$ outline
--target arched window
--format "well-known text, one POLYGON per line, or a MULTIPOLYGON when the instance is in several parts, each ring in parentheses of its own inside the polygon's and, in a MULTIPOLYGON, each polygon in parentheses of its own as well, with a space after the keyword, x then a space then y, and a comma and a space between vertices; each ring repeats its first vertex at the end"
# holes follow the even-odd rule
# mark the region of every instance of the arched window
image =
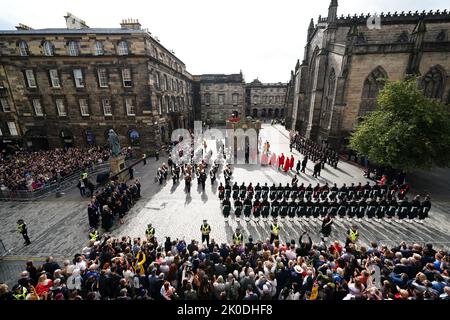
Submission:
POLYGON ((166 95, 165 100, 166 112, 169 113, 169 97, 167 96, 166 95))
POLYGON ((53 56, 54 54, 53 44, 49 41, 46 41, 43 43, 44 55, 49 56, 53 56))
POLYGON ((421 86, 424 92, 424 96, 434 99, 442 99, 443 93, 445 86, 445 76, 443 70, 438 66, 434 66, 424 75, 421 82, 421 86))
POLYGON ((359 117, 364 116, 367 112, 371 112, 376 110, 377 104, 377 99, 379 91, 383 89, 385 84, 385 79, 387 79, 387 74, 381 66, 376 67, 368 76, 364 82, 360 107, 359 112, 359 117))
POLYGON ((19 44, 19 51, 21 56, 28 56, 28 46, 26 41, 20 41, 19 44))
POLYGON ((125 41, 120 41, 118 44, 118 54, 121 55, 128 55, 129 53, 128 47, 128 43, 125 41))
POLYGON ((335 90, 336 84, 336 76, 334 68, 330 71, 329 77, 328 75, 326 94, 324 104, 324 108, 322 112, 321 123, 321 127, 324 129, 328 129, 331 116, 335 90))
POLYGON ((79 54, 79 49, 78 42, 76 41, 69 41, 68 46, 69 55, 72 56, 78 56, 79 54))

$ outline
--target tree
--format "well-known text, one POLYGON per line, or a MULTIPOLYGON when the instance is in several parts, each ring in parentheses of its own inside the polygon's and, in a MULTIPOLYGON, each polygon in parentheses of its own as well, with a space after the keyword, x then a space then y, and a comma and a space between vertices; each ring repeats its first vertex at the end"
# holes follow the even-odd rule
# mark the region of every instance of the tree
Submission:
POLYGON ((379 92, 377 110, 363 117, 362 121, 356 128, 350 139, 350 147, 360 154, 365 156, 371 161, 379 165, 401 170, 406 172, 415 169, 429 169, 435 166, 440 167, 450 167, 450 113, 449 108, 438 101, 425 97, 417 85, 417 79, 411 78, 403 81, 387 82, 383 90, 379 92))

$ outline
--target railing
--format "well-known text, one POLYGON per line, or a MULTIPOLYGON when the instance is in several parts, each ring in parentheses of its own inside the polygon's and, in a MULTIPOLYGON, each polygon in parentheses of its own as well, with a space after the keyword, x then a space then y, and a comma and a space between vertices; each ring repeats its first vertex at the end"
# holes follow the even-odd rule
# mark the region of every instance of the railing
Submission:
MULTIPOLYGON (((8 190, 0 190, 0 201, 24 201, 37 200, 47 196, 55 192, 64 192, 72 188, 78 183, 82 170, 80 169, 76 171, 65 177, 60 181, 56 181, 50 184, 38 189, 32 191, 26 190, 16 190, 12 191, 8 190)), ((99 164, 95 164, 87 169, 90 174, 94 174, 108 170, 109 170, 109 162, 99 164)))

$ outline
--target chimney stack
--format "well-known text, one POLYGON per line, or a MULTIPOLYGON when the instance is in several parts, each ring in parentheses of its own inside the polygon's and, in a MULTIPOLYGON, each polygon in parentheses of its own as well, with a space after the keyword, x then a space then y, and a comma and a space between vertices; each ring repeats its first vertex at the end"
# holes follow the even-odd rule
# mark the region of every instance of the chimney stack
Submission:
POLYGON ((126 29, 141 30, 141 25, 138 20, 139 19, 124 19, 123 21, 122 19, 121 25, 120 23, 122 29, 126 29))

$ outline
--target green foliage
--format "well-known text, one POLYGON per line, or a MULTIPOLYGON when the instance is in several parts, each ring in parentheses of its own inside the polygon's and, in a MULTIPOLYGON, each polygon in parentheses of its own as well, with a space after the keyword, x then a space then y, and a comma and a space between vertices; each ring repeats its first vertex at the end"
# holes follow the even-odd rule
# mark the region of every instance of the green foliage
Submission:
POLYGON ((417 79, 413 78, 403 81, 387 82, 383 90, 379 93, 377 110, 365 116, 352 135, 350 141, 350 148, 367 157, 372 161, 380 165, 410 171, 417 168, 428 169, 435 166, 450 167, 450 113, 448 107, 435 100, 427 98, 417 86, 417 79))

